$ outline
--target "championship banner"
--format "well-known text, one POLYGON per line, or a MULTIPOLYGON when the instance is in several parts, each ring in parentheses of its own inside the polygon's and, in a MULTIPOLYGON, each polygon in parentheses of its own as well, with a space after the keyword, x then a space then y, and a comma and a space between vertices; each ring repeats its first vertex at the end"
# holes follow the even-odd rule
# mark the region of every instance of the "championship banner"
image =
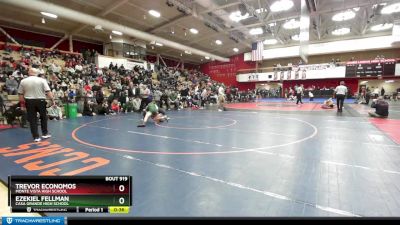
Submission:
POLYGON ((396 59, 383 59, 379 60, 369 60, 355 61, 351 61, 346 63, 346 77, 370 77, 387 76, 391 76, 395 75, 396 65, 396 59))
POLYGON ((336 78, 344 78, 346 74, 346 66, 336 66, 331 64, 325 63, 327 64, 316 64, 304 65, 288 67, 283 67, 272 72, 256 73, 237 74, 236 79, 239 82, 253 82, 272 81, 295 80, 319 79, 336 78))

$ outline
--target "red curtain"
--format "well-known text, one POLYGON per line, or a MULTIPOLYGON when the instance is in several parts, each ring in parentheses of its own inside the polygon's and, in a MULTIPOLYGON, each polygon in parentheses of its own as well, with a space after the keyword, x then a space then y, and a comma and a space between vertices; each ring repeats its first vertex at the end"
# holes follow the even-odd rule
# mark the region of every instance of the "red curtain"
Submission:
POLYGON ((240 83, 236 81, 236 75, 238 70, 243 69, 255 69, 255 62, 244 62, 244 54, 241 54, 230 57, 230 62, 216 62, 218 61, 209 62, 200 66, 202 72, 209 75, 212 79, 216 81, 221 82, 228 86, 233 86, 237 87, 241 90, 254 89, 255 87, 255 83, 240 83))

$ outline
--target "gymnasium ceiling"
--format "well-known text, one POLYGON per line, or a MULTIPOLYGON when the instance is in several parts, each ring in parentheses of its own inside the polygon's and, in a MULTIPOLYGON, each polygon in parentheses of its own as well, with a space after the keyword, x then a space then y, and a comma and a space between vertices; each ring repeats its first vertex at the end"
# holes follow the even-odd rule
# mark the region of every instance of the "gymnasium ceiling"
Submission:
MULTIPOLYGON (((251 43, 258 40, 273 39, 277 40, 276 44, 264 46, 267 48, 274 48, 300 44, 291 37, 299 33, 299 29, 285 29, 283 24, 292 19, 300 20, 300 0, 292 0, 293 6, 285 11, 271 12, 271 7, 278 0, 46 0, 48 2, 99 17, 167 39, 223 57, 227 57, 251 50, 251 43), (248 17, 237 22, 230 19, 231 14, 242 9, 243 14, 248 13, 248 17), (253 36, 249 33, 252 28, 263 28, 263 34, 253 36), (162 15, 158 18, 149 14, 149 10, 156 10, 162 15), (199 31, 196 35, 190 32, 191 27, 199 31), (267 11, 258 13, 254 11, 261 8, 267 11), (215 40, 221 40, 223 45, 216 45, 215 40), (178 7, 186 11, 186 14, 178 11, 178 7), (237 48, 239 52, 234 52, 232 48, 237 48), (167 1, 174 5, 168 6, 167 1)), ((351 39, 372 36, 389 35, 393 32, 391 28, 380 31, 371 31, 372 26, 380 24, 391 24, 395 20, 400 19, 400 9, 395 7, 395 13, 387 14, 381 14, 383 8, 400 2, 400 0, 307 0, 311 18, 310 37, 310 42, 322 42, 341 39, 351 39), (338 22, 332 20, 333 15, 349 10, 355 17, 346 21, 338 22), (332 35, 333 31, 341 28, 350 28, 350 33, 340 36, 332 35)), ((91 40, 98 43, 105 43, 110 42, 110 30, 96 32, 94 27, 82 24, 60 17, 53 19, 45 17, 46 23, 42 25, 42 16, 40 12, 28 10, 5 4, 0 2, 2 10, 0 17, 0 25, 21 28, 63 36, 67 33, 72 33, 75 38, 83 40, 91 40)), ((157 52, 163 55, 183 59, 188 62, 202 63, 208 60, 202 56, 185 54, 178 50, 163 46, 153 46, 148 42, 147 49, 151 52, 157 52)), ((123 37, 128 38, 134 39, 134 37, 123 37)))

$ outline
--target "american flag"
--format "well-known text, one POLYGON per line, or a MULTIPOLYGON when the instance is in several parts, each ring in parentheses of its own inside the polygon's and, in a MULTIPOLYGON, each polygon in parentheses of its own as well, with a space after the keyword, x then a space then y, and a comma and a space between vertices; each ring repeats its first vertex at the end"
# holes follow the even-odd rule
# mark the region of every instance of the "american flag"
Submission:
POLYGON ((252 43, 252 48, 251 61, 261 61, 263 60, 263 56, 264 46, 262 41, 258 41, 260 42, 252 43))

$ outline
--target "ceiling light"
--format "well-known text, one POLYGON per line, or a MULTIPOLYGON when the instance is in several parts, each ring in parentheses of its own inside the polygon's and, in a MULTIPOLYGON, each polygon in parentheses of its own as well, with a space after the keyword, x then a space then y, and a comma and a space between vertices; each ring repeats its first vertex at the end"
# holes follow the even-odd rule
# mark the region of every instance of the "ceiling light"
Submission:
POLYGON ((355 13, 354 11, 348 10, 349 11, 342 12, 335 14, 332 18, 333 21, 344 21, 349 20, 354 18, 356 14, 355 13))
POLYGON ((393 27, 393 24, 391 23, 387 23, 383 24, 380 24, 372 26, 371 29, 373 31, 380 31, 389 29, 393 27))
POLYGON ((109 38, 110 39, 112 39, 112 35, 110 33, 109 38))
POLYGON ((297 34, 295 35, 294 35, 290 38, 295 41, 299 41, 300 40, 300 36, 297 34))
POLYGON ((191 27, 190 32, 194 34, 198 34, 198 30, 194 28, 192 28, 191 27))
POLYGON ((266 39, 266 41, 265 39, 263 43, 266 45, 273 45, 277 43, 278 41, 275 39, 266 39))
POLYGON ((153 16, 158 18, 162 15, 157 11, 153 10, 149 10, 148 13, 153 16))
POLYGON ((211 57, 205 56, 205 59, 209 60, 210 58, 211 57))
POLYGON ((233 48, 233 50, 234 52, 238 52, 240 50, 237 48, 233 48))
POLYGON ((360 7, 357 7, 353 8, 353 11, 358 12, 360 9, 360 7))
POLYGON ((42 15, 52 18, 56 19, 58 16, 54 14, 46 12, 40 12, 42 15))
POLYGON ((229 16, 230 19, 235 22, 239 22, 240 21, 248 18, 249 17, 249 13, 246 13, 246 14, 242 16, 240 11, 234 11, 236 12, 232 12, 229 16))
POLYGON ((256 9, 255 12, 258 14, 262 13, 267 12, 267 9, 263 8, 258 8, 260 9, 256 9))
POLYGON ((393 80, 386 80, 385 83, 392 83, 396 81, 393 80))
POLYGON ((400 3, 395 3, 384 7, 381 11, 382 14, 390 14, 400 12, 400 3))
POLYGON ((275 23, 269 23, 268 25, 271 27, 275 26, 277 24, 275 23))
POLYGON ((222 45, 222 41, 218 40, 217 40, 214 42, 218 45, 222 45))
POLYGON ((161 43, 156 42, 155 45, 159 46, 163 46, 163 44, 161 43))
POLYGON ((43 17, 41 21, 44 25, 45 23, 45 19, 43 17))
POLYGON ((273 12, 287 11, 288 10, 293 7, 294 3, 290 0, 279 0, 275 2, 270 6, 270 10, 273 12))
POLYGON ((282 26, 286 29, 295 29, 300 27, 300 22, 294 19, 292 19, 288 21, 282 26))
POLYGON ((333 31, 332 30, 332 34, 337 36, 342 35, 344 35, 350 33, 350 28, 339 28, 341 29, 337 29, 333 31))
POLYGON ((250 29, 249 34, 252 35, 259 35, 264 33, 263 29, 260 27, 258 28, 254 28, 250 29))
POLYGON ((123 33, 119 31, 114 31, 113 29, 112 33, 117 35, 121 35, 119 36, 123 35, 123 33))
POLYGON ((187 54, 191 55, 193 53, 189 52, 191 51, 185 50, 185 54, 187 54))

